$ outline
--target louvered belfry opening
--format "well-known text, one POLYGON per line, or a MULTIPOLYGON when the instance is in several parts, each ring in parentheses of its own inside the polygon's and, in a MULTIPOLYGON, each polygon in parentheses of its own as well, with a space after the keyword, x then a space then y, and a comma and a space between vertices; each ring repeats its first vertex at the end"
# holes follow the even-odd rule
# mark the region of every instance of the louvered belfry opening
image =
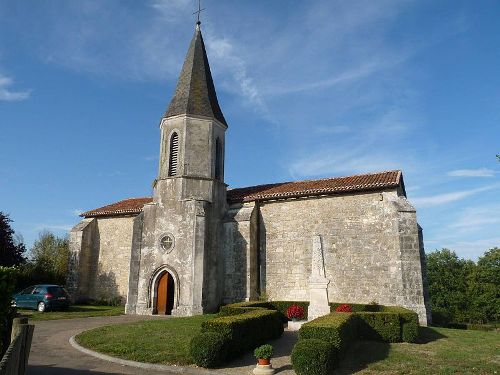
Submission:
POLYGON ((178 158, 179 144, 179 139, 178 135, 175 131, 171 136, 170 141, 170 149, 168 176, 175 176, 177 173, 178 158))
POLYGON ((222 176, 222 147, 219 138, 217 138, 216 141, 215 154, 216 152, 215 165, 215 179, 216 179, 220 180, 222 176))

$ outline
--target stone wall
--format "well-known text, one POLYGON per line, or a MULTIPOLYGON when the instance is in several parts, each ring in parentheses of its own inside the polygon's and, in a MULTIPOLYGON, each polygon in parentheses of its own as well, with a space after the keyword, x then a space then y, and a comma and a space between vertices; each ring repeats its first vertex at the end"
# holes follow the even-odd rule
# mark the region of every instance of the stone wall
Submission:
POLYGON ((98 300, 120 297, 124 304, 128 290, 128 283, 130 263, 130 251, 132 243, 133 224, 134 218, 132 215, 127 217, 121 217, 99 218, 97 221, 97 228, 99 239, 96 251, 97 261, 91 271, 95 275, 94 286, 90 294, 91 298, 98 300))
POLYGON ((70 266, 68 280, 68 289, 74 300, 84 300, 88 299, 103 300, 109 300, 120 297, 123 303, 127 297, 133 226, 134 216, 120 217, 91 218, 85 219, 74 227, 70 234, 70 266))
POLYGON ((330 302, 375 303, 388 305, 404 305, 418 312, 423 323, 425 315, 420 258, 420 252, 415 210, 405 209, 404 213, 399 212, 401 208, 396 204, 405 198, 399 196, 396 190, 382 192, 364 193, 261 203, 260 232, 261 287, 270 300, 308 300, 308 280, 311 270, 311 252, 313 235, 320 235, 323 243, 326 276, 329 280, 328 293, 330 302))

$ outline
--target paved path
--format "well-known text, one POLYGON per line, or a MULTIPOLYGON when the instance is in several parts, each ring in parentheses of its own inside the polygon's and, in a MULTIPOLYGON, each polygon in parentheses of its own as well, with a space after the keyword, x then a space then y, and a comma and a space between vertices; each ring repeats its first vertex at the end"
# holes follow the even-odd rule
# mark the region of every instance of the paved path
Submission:
MULTIPOLYGON (((67 375, 113 374, 140 375, 144 374, 157 375, 169 375, 178 374, 180 371, 158 371, 127 366, 105 361, 83 353, 73 348, 69 343, 70 337, 86 330, 104 325, 126 323, 149 319, 158 319, 158 317, 123 315, 122 316, 40 321, 31 322, 35 327, 34 335, 29 360, 27 375, 67 375)), ((285 331, 284 335, 273 343, 275 347, 276 354, 272 361, 273 365, 277 370, 277 374, 286 375, 295 374, 291 367, 289 355, 296 340, 296 333, 285 331)), ((214 370, 213 374, 242 375, 251 374, 256 362, 251 352, 247 355, 227 364, 224 369, 214 370)), ((198 370, 190 368, 189 373, 194 374, 198 370)), ((200 373, 207 371, 201 369, 200 373)))

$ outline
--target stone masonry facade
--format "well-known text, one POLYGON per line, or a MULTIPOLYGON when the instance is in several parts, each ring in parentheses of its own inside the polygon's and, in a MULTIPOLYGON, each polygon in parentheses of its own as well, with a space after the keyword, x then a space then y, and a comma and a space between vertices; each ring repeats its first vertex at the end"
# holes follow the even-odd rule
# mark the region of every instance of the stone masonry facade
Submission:
POLYGON ((418 313, 421 324, 427 324, 429 315, 423 235, 413 206, 407 200, 401 170, 316 180, 285 182, 229 190, 224 182, 225 133, 229 127, 219 106, 200 28, 197 24, 172 100, 160 123, 160 150, 158 174, 153 184, 153 197, 127 199, 82 214, 83 219, 70 232, 70 267, 68 287, 74 299, 110 300, 120 298, 129 314, 153 314, 162 313, 184 316, 216 311, 223 304, 266 297, 271 300, 310 301, 313 296, 321 296, 323 302, 368 303, 403 306, 418 313))

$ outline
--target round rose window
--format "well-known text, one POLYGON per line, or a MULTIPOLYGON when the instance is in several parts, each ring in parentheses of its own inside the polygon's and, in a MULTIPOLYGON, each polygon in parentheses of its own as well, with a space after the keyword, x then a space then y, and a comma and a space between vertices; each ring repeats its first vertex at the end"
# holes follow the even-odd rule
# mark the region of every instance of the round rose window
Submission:
POLYGON ((172 235, 168 234, 161 237, 160 241, 160 245, 162 249, 166 252, 170 252, 173 248, 174 244, 174 239, 172 235))

